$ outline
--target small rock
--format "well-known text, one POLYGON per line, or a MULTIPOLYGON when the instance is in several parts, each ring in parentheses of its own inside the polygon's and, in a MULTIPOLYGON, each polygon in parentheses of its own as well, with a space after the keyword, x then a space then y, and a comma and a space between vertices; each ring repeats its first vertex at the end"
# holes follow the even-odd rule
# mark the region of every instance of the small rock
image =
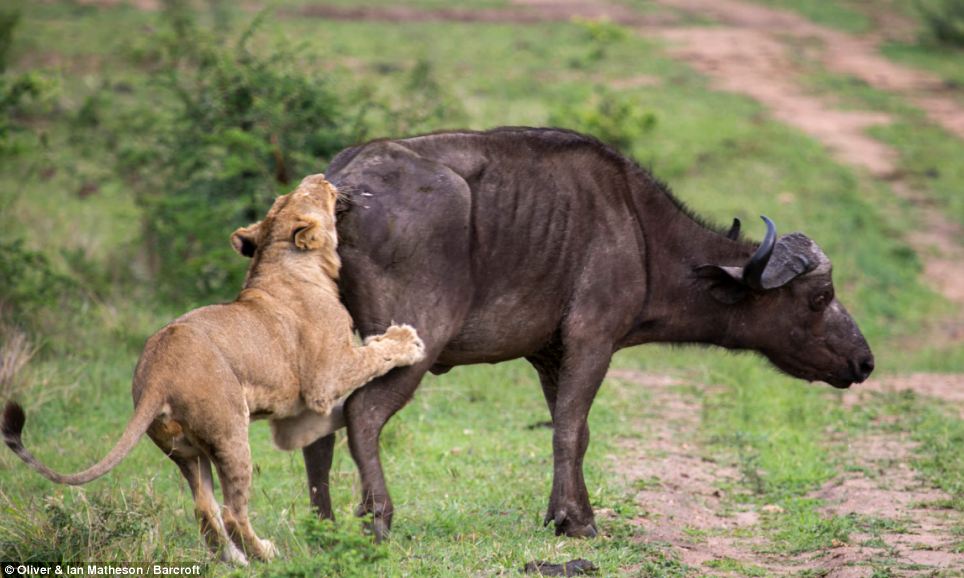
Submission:
POLYGON ((761 509, 762 512, 767 513, 776 514, 785 512, 783 508, 777 505, 773 504, 766 504, 761 509))

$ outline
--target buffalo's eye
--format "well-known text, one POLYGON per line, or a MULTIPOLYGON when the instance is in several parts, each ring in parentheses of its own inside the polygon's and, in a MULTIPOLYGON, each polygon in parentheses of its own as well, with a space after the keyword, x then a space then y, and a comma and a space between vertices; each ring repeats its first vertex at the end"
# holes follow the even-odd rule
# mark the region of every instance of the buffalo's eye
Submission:
POLYGON ((810 300, 810 306, 813 311, 821 311, 825 309, 833 299, 833 290, 823 290, 813 295, 810 300))

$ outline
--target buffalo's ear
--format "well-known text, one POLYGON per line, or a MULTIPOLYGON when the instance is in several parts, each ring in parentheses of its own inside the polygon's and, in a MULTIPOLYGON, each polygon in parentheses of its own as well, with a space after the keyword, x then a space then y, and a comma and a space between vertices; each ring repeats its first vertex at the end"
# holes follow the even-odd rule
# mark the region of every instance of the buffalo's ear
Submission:
POLYGON ((259 222, 248 226, 239 228, 231 235, 230 240, 233 248, 241 255, 250 258, 253 256, 257 248, 257 237, 259 229, 261 223, 259 222))
POLYGON ((705 281, 707 285, 707 290, 714 299, 722 303, 730 305, 737 303, 743 300, 750 290, 743 280, 743 268, 712 265, 703 265, 695 269, 697 277, 705 281))

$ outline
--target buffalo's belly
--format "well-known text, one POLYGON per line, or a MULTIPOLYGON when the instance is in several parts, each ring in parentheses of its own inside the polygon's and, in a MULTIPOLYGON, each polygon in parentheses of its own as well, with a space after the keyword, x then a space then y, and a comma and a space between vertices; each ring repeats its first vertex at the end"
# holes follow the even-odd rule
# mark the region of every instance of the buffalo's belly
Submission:
POLYGON ((437 360, 437 364, 450 366, 477 363, 493 363, 532 355, 545 347, 557 332, 562 315, 562 308, 551 307, 546 308, 536 304, 499 311, 483 310, 470 313, 458 334, 447 343, 437 360))

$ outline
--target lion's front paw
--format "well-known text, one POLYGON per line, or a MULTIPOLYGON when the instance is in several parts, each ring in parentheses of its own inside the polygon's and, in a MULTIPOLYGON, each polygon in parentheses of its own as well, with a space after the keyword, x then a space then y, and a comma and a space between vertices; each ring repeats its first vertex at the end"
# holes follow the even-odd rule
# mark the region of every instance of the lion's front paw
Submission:
POLYGON ((401 357, 400 362, 405 365, 411 365, 422 361, 425 357, 425 347, 423 342, 416 333, 412 340, 406 344, 407 351, 401 357))
POLYGON ((400 347, 397 351, 396 360, 400 365, 411 365, 424 359, 425 355, 425 347, 423 342, 414 328, 407 324, 390 326, 382 336, 382 339, 394 341, 398 343, 400 347))

